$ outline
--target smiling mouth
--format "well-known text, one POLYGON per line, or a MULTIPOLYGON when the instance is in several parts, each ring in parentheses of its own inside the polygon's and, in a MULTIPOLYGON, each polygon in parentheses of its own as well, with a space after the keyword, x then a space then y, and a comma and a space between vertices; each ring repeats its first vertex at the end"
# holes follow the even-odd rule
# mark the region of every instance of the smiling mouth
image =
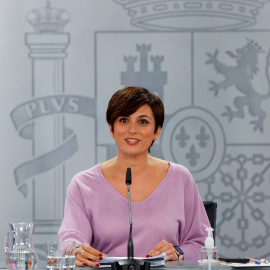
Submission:
POLYGON ((138 142, 140 140, 132 139, 126 139, 127 142, 134 143, 138 142))

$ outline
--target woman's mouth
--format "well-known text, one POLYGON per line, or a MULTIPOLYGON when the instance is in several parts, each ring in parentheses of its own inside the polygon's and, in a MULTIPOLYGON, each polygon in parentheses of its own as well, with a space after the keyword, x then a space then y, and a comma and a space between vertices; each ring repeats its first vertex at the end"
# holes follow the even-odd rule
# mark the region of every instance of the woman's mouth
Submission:
POLYGON ((133 145, 139 143, 139 140, 135 139, 126 139, 126 142, 129 144, 133 145))

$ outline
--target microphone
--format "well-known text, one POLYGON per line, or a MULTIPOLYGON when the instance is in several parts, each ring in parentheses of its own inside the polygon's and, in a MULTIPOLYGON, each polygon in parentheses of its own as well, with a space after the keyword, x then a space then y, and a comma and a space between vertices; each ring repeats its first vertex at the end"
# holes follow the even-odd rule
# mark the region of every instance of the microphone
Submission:
POLYGON ((112 263, 112 270, 150 270, 150 262, 149 262, 142 260, 138 260, 134 259, 133 247, 132 230, 132 216, 131 207, 130 190, 130 186, 132 181, 131 176, 131 168, 128 167, 126 173, 126 182, 128 194, 129 214, 130 230, 127 248, 128 258, 129 259, 120 260, 112 263))
POLYGON ((130 186, 132 181, 131 174, 131 170, 128 166, 126 173, 126 182, 128 193, 127 192, 128 197, 129 211, 129 216, 130 228, 130 232, 128 242, 127 250, 128 255, 128 259, 133 259, 134 255, 133 247, 132 230, 132 214, 131 207, 130 190, 130 186))
POLYGON ((128 167, 126 173, 126 185, 129 187, 130 186, 132 182, 131 173, 131 169, 132 168, 128 167))

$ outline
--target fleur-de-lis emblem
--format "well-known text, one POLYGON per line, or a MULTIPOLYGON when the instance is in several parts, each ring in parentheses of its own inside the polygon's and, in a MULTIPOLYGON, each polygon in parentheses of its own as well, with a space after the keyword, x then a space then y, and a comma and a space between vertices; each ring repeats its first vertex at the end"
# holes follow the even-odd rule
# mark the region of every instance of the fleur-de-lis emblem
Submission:
POLYGON ((180 141, 179 142, 179 146, 182 148, 186 147, 187 143, 187 142, 190 138, 190 136, 188 135, 184 126, 181 126, 179 132, 178 136, 177 134, 176 136, 176 140, 180 141))

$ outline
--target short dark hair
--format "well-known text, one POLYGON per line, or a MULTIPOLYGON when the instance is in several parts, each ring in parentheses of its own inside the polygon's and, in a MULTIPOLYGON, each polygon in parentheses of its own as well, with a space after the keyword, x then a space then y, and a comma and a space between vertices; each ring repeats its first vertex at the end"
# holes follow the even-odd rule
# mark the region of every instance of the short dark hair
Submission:
POLYGON ((114 123, 117 118, 121 116, 128 116, 132 114, 140 107, 145 104, 149 106, 152 110, 155 120, 155 134, 158 129, 159 125, 162 128, 164 120, 164 107, 163 103, 159 97, 145 88, 133 86, 129 86, 119 90, 113 94, 110 100, 107 108, 106 117, 107 122, 111 125, 112 131, 114 131, 114 123))

